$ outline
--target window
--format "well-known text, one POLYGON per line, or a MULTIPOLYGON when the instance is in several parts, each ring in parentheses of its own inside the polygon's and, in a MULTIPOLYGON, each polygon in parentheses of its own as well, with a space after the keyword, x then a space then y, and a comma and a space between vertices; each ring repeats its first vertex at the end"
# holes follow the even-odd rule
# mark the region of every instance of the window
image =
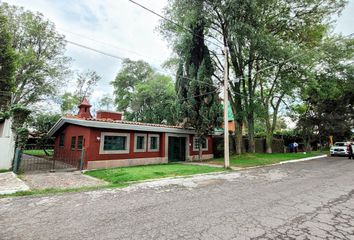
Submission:
POLYGON ((59 141, 59 146, 62 147, 64 146, 64 142, 65 136, 64 134, 60 134, 59 141))
POLYGON ((160 138, 158 134, 152 134, 150 135, 149 136, 149 151, 159 151, 159 143, 160 145, 159 140, 160 138))
POLYGON ((83 149, 84 141, 83 140, 83 136, 78 136, 77 147, 78 151, 79 150, 83 149))
MULTIPOLYGON (((200 139, 198 137, 194 137, 193 140, 193 151, 199 151, 199 145, 200 139)), ((208 150, 208 140, 206 138, 202 138, 202 150, 208 150)))
POLYGON ((71 139, 71 149, 74 150, 76 146, 76 138, 74 135, 71 139))
POLYGON ((100 154, 114 154, 125 153, 129 153, 129 135, 131 134, 115 133, 101 133, 100 154))
POLYGON ((135 134, 135 146, 134 151, 137 152, 145 152, 146 150, 146 134, 135 134))

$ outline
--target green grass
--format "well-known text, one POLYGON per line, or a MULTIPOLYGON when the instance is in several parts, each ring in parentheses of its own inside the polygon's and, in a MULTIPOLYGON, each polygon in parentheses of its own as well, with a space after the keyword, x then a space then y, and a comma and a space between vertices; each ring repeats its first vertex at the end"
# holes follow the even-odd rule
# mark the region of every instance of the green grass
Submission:
MULTIPOLYGON (((230 162, 231 166, 235 167, 239 167, 243 168, 248 167, 260 166, 278 163, 281 162, 291 160, 304 158, 311 157, 323 154, 325 153, 317 152, 312 152, 307 154, 299 153, 272 153, 274 154, 259 153, 251 154, 247 153, 239 155, 236 155, 230 156, 230 162)), ((209 163, 218 164, 223 164, 224 160, 223 158, 220 158, 209 161, 209 163)))
POLYGON ((131 167, 125 167, 108 169, 94 170, 85 172, 85 174, 89 175, 93 177, 99 178, 111 183, 116 184, 124 184, 139 181, 162 178, 180 176, 184 176, 196 174, 216 172, 224 170, 216 167, 194 165, 174 164, 160 164, 158 165, 137 166, 131 167))
POLYGON ((11 170, 5 169, 0 169, 0 173, 10 172, 9 171, 11 170))
MULTIPOLYGON (((45 150, 38 149, 32 149, 30 150, 24 150, 23 153, 28 155, 37 156, 47 156, 44 151, 45 150)), ((50 150, 46 150, 50 155, 53 155, 53 151, 51 148, 50 150)))
MULTIPOLYGON (((101 186, 87 187, 63 189, 49 188, 47 189, 22 191, 10 194, 0 195, 0 198, 11 197, 45 195, 88 191, 111 188, 120 188, 128 186, 132 183, 144 180, 178 176, 184 176, 202 173, 208 173, 212 172, 223 171, 223 169, 215 167, 191 165, 175 164, 162 164, 158 165, 153 165, 129 167, 95 170, 85 172, 85 174, 105 180, 111 184, 101 186)), ((20 179, 21 175, 19 175, 20 179)))

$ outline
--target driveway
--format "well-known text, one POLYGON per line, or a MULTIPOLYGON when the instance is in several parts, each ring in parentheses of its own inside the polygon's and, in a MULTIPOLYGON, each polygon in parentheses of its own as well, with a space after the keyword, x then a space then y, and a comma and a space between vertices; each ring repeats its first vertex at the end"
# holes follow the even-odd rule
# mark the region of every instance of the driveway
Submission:
POLYGON ((124 189, 106 190, 41 197, 28 197, 0 199, 0 239, 209 239, 354 239, 354 161, 343 158, 325 158, 311 161, 294 163, 230 173, 197 177, 188 179, 163 181, 142 184, 124 189))

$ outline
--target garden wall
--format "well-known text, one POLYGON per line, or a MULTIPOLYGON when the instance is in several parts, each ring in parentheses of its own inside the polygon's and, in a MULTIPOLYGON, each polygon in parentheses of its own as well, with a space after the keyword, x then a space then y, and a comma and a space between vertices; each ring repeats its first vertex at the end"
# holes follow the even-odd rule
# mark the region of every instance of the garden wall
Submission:
MULTIPOLYGON (((213 144, 214 156, 215 158, 219 157, 223 157, 224 153, 224 137, 222 136, 214 136, 213 139, 213 144)), ((265 153, 266 149, 266 143, 265 138, 255 138, 255 149, 256 153, 265 153)), ((272 146, 273 153, 283 153, 284 151, 284 141, 281 139, 273 139, 272 146)), ((230 153, 231 155, 235 153, 236 146, 235 137, 231 135, 229 137, 229 145, 230 153)), ((242 140, 242 144, 241 149, 243 153, 247 152, 249 148, 249 144, 248 140, 245 136, 242 140)))

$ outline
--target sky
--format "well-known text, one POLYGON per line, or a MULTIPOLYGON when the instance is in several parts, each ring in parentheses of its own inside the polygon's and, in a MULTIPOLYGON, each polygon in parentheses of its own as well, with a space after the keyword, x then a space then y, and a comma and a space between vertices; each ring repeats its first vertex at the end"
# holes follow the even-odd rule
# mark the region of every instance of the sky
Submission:
MULTIPOLYGON (((67 40, 72 41, 121 57, 126 57, 136 60, 141 59, 146 61, 156 68, 160 68, 160 65, 171 56, 172 52, 167 43, 156 29, 160 19, 156 16, 145 10, 140 8, 127 0, 67 0, 2 0, 6 3, 22 6, 26 9, 37 12, 41 12, 46 18, 55 23, 58 31, 66 36, 67 40)), ((92 94, 90 101, 94 103, 105 94, 113 94, 113 89, 110 83, 115 77, 121 66, 121 60, 106 56, 68 43, 67 48, 66 55, 72 58, 71 68, 75 71, 93 70, 103 77, 92 94)), ((354 32, 354 0, 349 0, 349 3, 335 25, 334 31, 346 35, 354 32)), ((167 0, 135 0, 139 3, 150 8, 161 14, 163 7, 167 4, 167 0)), ((68 80, 68 85, 62 89, 62 92, 73 89, 74 78, 68 80)))

